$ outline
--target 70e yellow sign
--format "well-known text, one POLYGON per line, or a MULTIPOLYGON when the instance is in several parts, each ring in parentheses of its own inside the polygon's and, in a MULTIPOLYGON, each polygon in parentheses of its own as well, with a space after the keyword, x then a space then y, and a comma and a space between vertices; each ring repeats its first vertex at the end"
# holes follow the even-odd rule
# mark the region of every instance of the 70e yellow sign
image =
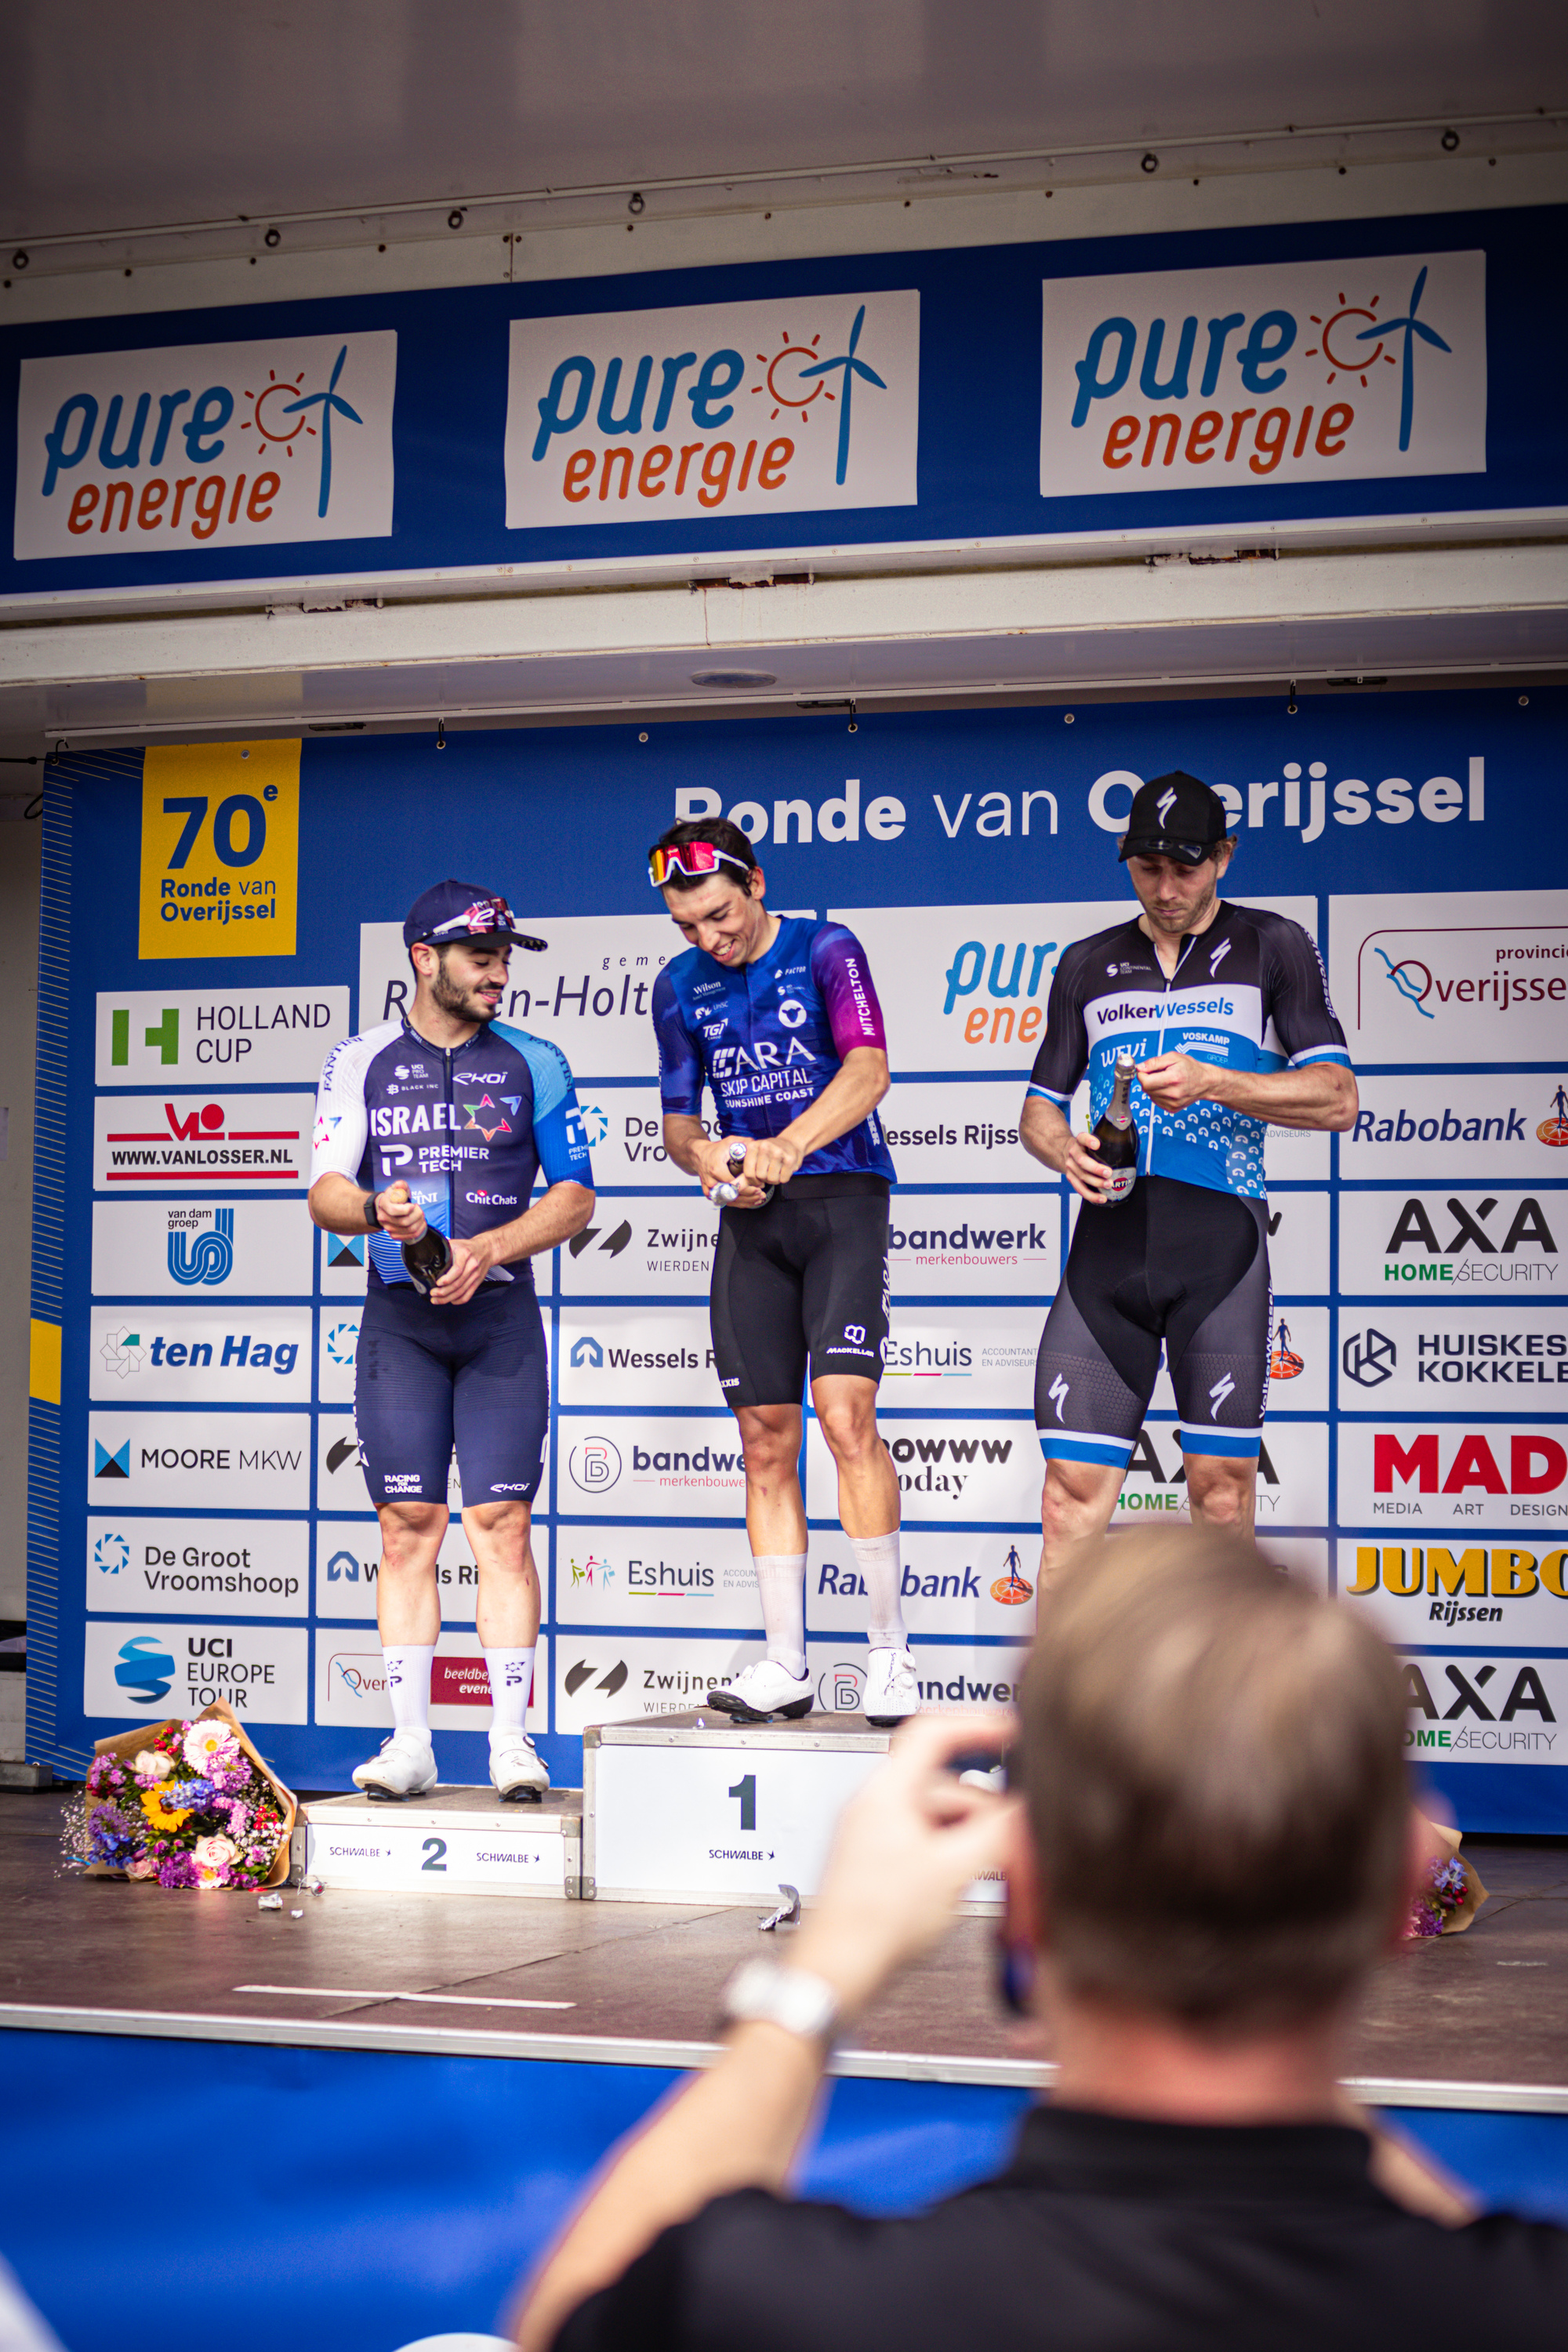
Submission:
POLYGON ((140 960, 293 955, 296 949, 300 744, 297 740, 151 748, 144 753, 139 920, 140 960))

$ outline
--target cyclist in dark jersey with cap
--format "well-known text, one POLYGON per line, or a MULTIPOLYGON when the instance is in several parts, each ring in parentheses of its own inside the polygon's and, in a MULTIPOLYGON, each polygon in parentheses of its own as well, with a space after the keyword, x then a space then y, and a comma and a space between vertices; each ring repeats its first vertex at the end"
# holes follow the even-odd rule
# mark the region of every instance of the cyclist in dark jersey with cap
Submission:
POLYGON ((862 947, 842 925, 771 915, 763 901, 764 878, 744 834, 722 819, 672 826, 650 852, 649 873, 689 946, 658 978, 651 1008, 659 1048, 664 1144, 671 1160, 712 1191, 731 1180, 730 1139, 744 1141, 744 1172, 732 1204, 723 1208, 711 1283, 711 1330, 721 1389, 739 1421, 746 1469, 748 1524, 767 1639, 766 1654, 710 1696, 715 1707, 742 1717, 804 1716, 813 1705, 803 1625, 807 1530, 798 1475, 803 1391, 809 1360, 814 1409, 837 1467, 840 1516, 866 1593, 869 1653, 863 1711, 874 1722, 890 1724, 919 1710, 919 1688, 900 1612, 900 1490, 892 1462, 876 1430, 876 1398, 888 1328, 889 1196, 895 1175, 876 1110, 889 1084, 881 1016, 862 947), (707 1135, 700 1116, 704 1082, 713 1093, 719 1134, 707 1135))
POLYGON ((1084 1204, 1036 1363, 1036 1418, 1044 1459, 1042 1581, 1074 1542, 1104 1530, 1113 1512, 1164 1350, 1177 1402, 1188 1496, 1194 1518, 1250 1529, 1268 1386, 1270 1297, 1263 1150, 1266 1126, 1347 1130, 1356 1118, 1357 1088, 1316 947, 1299 925, 1276 913, 1220 901, 1216 890, 1235 852, 1222 800, 1209 786, 1179 771, 1147 782, 1135 793, 1121 850, 1142 913, 1070 948, 1060 959, 1020 1127, 1025 1149, 1067 1179, 1084 1204), (1107 1108, 1118 1057, 1137 1065, 1132 1106, 1139 1143, 1137 1180, 1124 1201, 1105 1200, 1110 1177, 1092 1135, 1073 1135, 1067 1119, 1073 1093, 1088 1071, 1091 1128, 1107 1108))
POLYGON ((531 1506, 540 1481, 549 1409, 545 1344, 530 1261, 586 1226, 595 1204, 589 1156, 570 1069, 556 1045, 496 1021, 512 948, 544 944, 520 932, 503 898, 450 879, 418 898, 403 929, 417 984, 411 1013, 340 1043, 327 1058, 320 1087, 310 1204, 315 1223, 333 1233, 369 1234, 367 1293, 355 1358, 355 1428, 383 1542, 376 1605, 394 1728, 378 1756, 354 1769, 355 1783, 379 1798, 418 1796, 437 1780, 429 1724, 433 1655, 440 1623, 436 1559, 448 1523, 448 1474, 455 1446, 461 1481, 464 1526, 479 1574, 475 1618, 491 1688, 490 1774, 503 1799, 539 1798, 549 1776, 525 1729, 540 1618, 540 1590, 530 1543, 531 1506), (428 1223, 449 1239, 452 1264, 426 1297, 410 1280, 401 1244, 419 1240, 428 1223), (538 1175, 549 1189, 529 1205, 538 1175))

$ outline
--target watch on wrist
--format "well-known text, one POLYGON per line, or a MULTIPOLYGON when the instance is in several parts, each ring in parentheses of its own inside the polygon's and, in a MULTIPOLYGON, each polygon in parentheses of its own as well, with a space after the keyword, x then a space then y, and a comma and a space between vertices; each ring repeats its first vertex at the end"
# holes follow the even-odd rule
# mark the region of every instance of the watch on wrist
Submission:
POLYGON ((825 1979, 809 1972, 763 1958, 745 1963, 726 1984, 721 1998, 721 2021, 725 2024, 767 2021, 801 2038, 830 2043, 839 2013, 839 1996, 825 1979))
POLYGON ((373 1190, 364 1196, 364 1218, 367 1230, 379 1231, 383 1229, 376 1204, 376 1194, 373 1190))

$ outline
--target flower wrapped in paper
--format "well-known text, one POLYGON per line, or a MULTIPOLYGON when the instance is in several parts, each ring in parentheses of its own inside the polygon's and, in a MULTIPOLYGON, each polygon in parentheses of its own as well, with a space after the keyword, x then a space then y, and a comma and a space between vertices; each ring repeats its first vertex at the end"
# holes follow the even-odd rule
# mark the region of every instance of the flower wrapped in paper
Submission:
POLYGON ((1404 1935, 1406 1941, 1464 1932, 1489 1896, 1471 1863, 1459 1853, 1461 1832, 1445 1824, 1435 1822, 1417 1812, 1415 1819, 1423 1837, 1424 1858, 1404 1935))
POLYGON ((213 1891, 275 1886, 288 1878, 296 1801, 258 1754, 230 1708, 220 1700, 192 1719, 175 1718, 98 1741, 83 1797, 68 1810, 65 1837, 68 1859, 90 1874, 155 1881, 165 1889, 213 1891))

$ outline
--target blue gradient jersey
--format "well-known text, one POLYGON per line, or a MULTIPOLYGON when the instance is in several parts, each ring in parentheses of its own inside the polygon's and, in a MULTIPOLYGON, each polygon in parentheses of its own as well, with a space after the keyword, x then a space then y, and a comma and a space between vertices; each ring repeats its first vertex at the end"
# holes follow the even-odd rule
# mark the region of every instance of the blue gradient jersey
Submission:
MULTIPOLYGON (((731 971, 698 948, 680 955, 658 976, 651 1007, 660 1058, 661 1105, 666 1113, 700 1117, 704 1082, 713 1092, 720 1133, 760 1139, 782 1132, 833 1081, 848 1053, 860 1046, 887 1050, 882 1019, 863 948, 843 925, 784 917, 773 947, 757 961, 731 971)), ((850 1131, 806 1157, 797 1174, 816 1178, 852 1173, 896 1180, 879 1120, 874 1111, 850 1131)))
MULTIPOLYGON (((1077 943, 1062 956, 1053 981, 1045 1034, 1027 1091, 1055 1102, 1065 1114, 1087 1068, 1090 1084, 1090 1124, 1100 1118, 1111 1094, 1118 1055, 1141 1062, 1174 1051, 1230 1070, 1264 1074, 1325 1061, 1351 1066, 1344 1035, 1331 1003, 1323 968, 1313 941, 1296 922, 1274 913, 1223 901, 1208 929, 1183 940, 1175 973, 1167 981, 1152 944, 1135 919, 1077 943)), ((1264 1122, 1207 1098, 1175 1112, 1162 1111, 1134 1085, 1131 1101, 1139 1137, 1139 1171, 1244 1198, 1264 1198, 1264 1122)))
MULTIPOLYGON (((450 1237, 466 1239, 506 1223, 523 1213, 541 1171, 548 1186, 566 1180, 592 1188, 590 1159, 569 1065, 555 1045, 494 1021, 450 1053, 428 1044, 405 1021, 387 1023, 334 1046, 323 1067, 318 1097, 311 1180, 333 1171, 377 1192, 402 1179, 431 1224, 450 1237)), ((371 1234, 370 1286, 409 1283, 398 1243, 384 1234, 371 1234)), ((486 1280, 532 1279, 531 1260, 486 1276, 486 1280)))

